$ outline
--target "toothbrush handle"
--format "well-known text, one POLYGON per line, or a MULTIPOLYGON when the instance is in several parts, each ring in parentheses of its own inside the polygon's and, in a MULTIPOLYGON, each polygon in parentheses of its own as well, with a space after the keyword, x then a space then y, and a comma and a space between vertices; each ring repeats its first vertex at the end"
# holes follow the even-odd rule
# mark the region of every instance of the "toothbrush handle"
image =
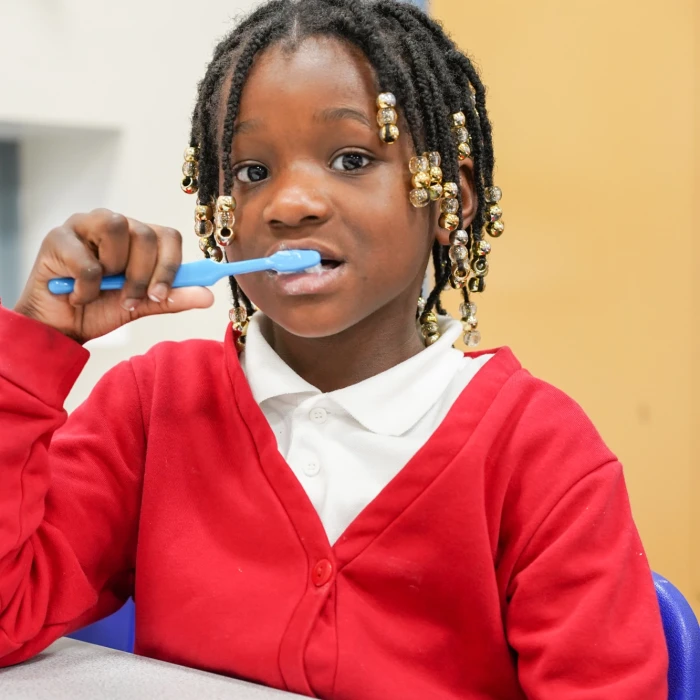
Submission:
MULTIPOLYGON (((72 278, 56 278, 49 281, 48 286, 50 292, 57 295, 69 294, 73 292, 76 281, 72 278)), ((122 289, 126 280, 125 275, 115 275, 103 277, 99 288, 106 291, 122 289)))

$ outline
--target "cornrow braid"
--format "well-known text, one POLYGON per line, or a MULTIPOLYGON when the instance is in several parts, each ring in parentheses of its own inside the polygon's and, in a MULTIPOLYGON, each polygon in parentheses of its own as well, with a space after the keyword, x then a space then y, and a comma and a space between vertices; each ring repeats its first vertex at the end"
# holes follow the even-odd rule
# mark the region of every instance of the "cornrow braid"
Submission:
MULTIPOLYGON (((487 207, 486 189, 493 185, 494 154, 484 86, 472 61, 460 51, 441 25, 416 7, 393 0, 270 0, 246 17, 218 45, 205 75, 198 87, 198 98, 193 111, 190 145, 200 147, 199 195, 202 200, 214 199, 219 193, 219 169, 224 170, 223 193, 231 193, 234 181, 232 146, 242 92, 256 58, 274 44, 284 41, 293 49, 310 36, 334 36, 361 49, 374 71, 378 90, 395 93, 417 152, 439 151, 446 180, 459 182, 460 165, 451 128, 453 113, 464 112, 472 142, 472 155, 477 207, 469 242, 480 241, 487 207), (219 107, 226 104, 222 128, 218 128, 219 107), (228 95, 222 90, 229 80, 228 95)), ((441 294, 450 278, 449 246, 442 246, 436 240, 431 251, 436 282, 426 301, 425 311, 435 309, 442 314, 441 294)), ((235 304, 243 303, 251 316, 255 309, 232 277, 230 283, 235 304)), ((463 290, 464 301, 470 301, 466 285, 463 290)), ((462 199, 458 193, 461 225, 462 199)))

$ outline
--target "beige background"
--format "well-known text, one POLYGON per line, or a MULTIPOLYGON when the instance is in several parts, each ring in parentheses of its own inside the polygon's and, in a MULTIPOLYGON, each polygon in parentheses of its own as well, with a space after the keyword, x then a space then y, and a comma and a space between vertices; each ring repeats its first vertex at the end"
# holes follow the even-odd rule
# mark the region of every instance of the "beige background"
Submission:
POLYGON ((510 345, 528 369, 566 391, 581 403, 624 464, 635 517, 653 568, 671 579, 700 611, 699 521, 694 512, 700 500, 700 380, 699 285, 700 266, 699 87, 700 4, 693 0, 551 0, 468 2, 461 0, 432 0, 432 10, 463 48, 476 58, 489 92, 497 159, 496 183, 502 187, 506 233, 494 243, 487 292, 478 299, 484 346, 510 345))

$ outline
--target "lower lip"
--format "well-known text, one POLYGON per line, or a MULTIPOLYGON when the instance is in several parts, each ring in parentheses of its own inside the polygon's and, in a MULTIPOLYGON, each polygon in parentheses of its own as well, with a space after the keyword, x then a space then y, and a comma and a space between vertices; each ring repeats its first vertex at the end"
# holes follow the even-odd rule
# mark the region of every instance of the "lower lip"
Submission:
POLYGON ((334 268, 324 269, 320 272, 307 272, 288 274, 270 273, 270 279, 278 291, 285 295, 294 296, 309 295, 329 292, 337 284, 344 274, 347 264, 343 263, 334 268))

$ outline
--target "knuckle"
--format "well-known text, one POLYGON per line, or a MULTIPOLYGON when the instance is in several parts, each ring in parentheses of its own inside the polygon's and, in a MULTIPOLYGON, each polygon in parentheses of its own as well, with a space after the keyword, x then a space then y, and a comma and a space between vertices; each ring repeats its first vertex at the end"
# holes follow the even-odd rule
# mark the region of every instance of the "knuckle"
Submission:
POLYGON ((135 236, 137 236, 140 241, 150 246, 157 245, 157 236, 154 230, 148 226, 144 224, 140 224, 134 227, 133 231, 135 236))
POLYGON ((111 233, 120 233, 128 230, 128 220, 124 215, 110 211, 106 219, 107 230, 111 233))
POLYGON ((105 223, 109 221, 114 212, 106 208, 97 208, 89 211, 89 217, 100 220, 105 222, 105 223))
POLYGON ((164 238, 170 239, 178 243, 182 243, 182 234, 178 230, 168 227, 162 228, 162 234, 164 238))
POLYGON ((64 226, 58 226, 51 229, 44 239, 44 244, 51 246, 55 245, 59 240, 65 237, 67 230, 64 226))

